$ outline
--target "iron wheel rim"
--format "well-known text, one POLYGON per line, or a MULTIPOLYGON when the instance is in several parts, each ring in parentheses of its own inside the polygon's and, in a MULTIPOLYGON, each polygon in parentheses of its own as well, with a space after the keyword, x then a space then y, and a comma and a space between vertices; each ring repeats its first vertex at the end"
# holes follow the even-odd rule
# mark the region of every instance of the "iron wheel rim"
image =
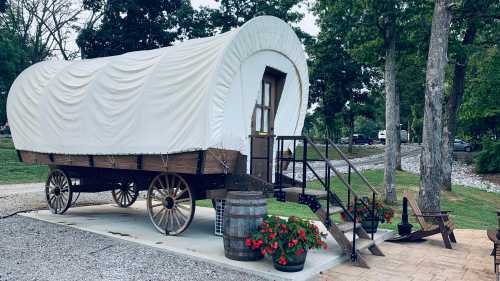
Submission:
POLYGON ((73 193, 71 189, 72 187, 70 178, 62 171, 58 169, 51 171, 48 177, 46 183, 45 188, 46 200, 50 211, 55 214, 61 214, 65 213, 72 203, 72 195, 73 193))
POLYGON ((147 201, 148 214, 151 221, 154 226, 159 232, 171 235, 179 235, 188 228, 193 218, 195 210, 195 202, 190 188, 186 181, 178 174, 170 173, 162 173, 152 180, 148 190, 147 201))

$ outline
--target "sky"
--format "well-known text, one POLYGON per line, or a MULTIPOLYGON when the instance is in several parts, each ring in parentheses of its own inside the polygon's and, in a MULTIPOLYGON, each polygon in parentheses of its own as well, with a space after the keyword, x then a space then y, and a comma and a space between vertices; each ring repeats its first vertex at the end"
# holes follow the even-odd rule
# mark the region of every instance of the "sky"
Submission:
MULTIPOLYGON (((318 34, 319 30, 319 29, 315 23, 315 17, 312 13, 307 10, 307 6, 306 8, 304 5, 301 7, 297 9, 305 13, 305 15, 301 22, 299 24, 302 30, 314 36, 318 34)), ((214 8, 218 7, 219 5, 216 1, 212 0, 191 0, 191 3, 194 8, 197 8, 201 6, 206 6, 214 8)), ((308 1, 312 3, 313 0, 308 1)))

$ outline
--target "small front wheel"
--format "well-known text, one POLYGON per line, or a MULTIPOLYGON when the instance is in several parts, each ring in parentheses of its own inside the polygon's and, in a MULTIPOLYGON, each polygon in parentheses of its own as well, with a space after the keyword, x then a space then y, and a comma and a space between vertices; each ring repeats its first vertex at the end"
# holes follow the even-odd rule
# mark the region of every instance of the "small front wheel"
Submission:
POLYGON ((123 208, 125 208, 131 206, 137 199, 139 195, 139 191, 134 181, 130 180, 125 180, 119 183, 119 188, 112 190, 112 194, 113 198, 117 205, 123 208))
POLYGON ((46 182, 45 189, 46 198, 50 211, 55 214, 62 214, 67 211, 70 206, 72 202, 72 195, 73 193, 71 189, 72 187, 71 180, 62 170, 56 169, 51 171, 46 182))

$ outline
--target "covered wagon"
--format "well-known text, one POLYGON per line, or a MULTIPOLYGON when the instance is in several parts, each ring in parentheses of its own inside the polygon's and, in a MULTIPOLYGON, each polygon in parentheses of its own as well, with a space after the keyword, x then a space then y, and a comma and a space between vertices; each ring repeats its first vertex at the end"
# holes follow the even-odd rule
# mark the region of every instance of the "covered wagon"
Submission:
POLYGON ((216 36, 185 41, 174 46, 152 50, 132 52, 117 56, 75 61, 47 61, 35 64, 19 75, 9 92, 7 112, 13 139, 20 160, 27 163, 48 164, 51 170, 46 183, 45 193, 49 208, 55 213, 63 214, 72 204, 74 192, 88 192, 111 191, 117 204, 125 208, 135 201, 140 190, 147 190, 147 203, 149 216, 153 224, 159 231, 177 235, 188 227, 193 217, 196 200, 209 198, 212 190, 247 188, 242 182, 251 182, 255 187, 260 182, 272 182, 275 145, 272 135, 300 135, 307 107, 308 93, 308 73, 303 47, 291 27, 275 17, 263 16, 255 18, 239 28, 216 36))

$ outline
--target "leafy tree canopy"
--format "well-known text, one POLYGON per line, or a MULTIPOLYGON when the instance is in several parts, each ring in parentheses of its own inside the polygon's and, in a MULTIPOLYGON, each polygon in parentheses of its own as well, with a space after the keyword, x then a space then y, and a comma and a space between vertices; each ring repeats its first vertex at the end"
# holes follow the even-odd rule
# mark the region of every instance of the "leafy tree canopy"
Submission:
POLYGON ((76 43, 81 48, 82 58, 90 58, 104 56, 116 55, 131 51, 153 49, 170 45, 187 33, 185 26, 191 21, 194 13, 189 1, 185 0, 110 0, 106 2, 102 0, 85 0, 84 7, 89 10, 102 13, 102 21, 100 25, 88 25, 81 30, 76 43))

